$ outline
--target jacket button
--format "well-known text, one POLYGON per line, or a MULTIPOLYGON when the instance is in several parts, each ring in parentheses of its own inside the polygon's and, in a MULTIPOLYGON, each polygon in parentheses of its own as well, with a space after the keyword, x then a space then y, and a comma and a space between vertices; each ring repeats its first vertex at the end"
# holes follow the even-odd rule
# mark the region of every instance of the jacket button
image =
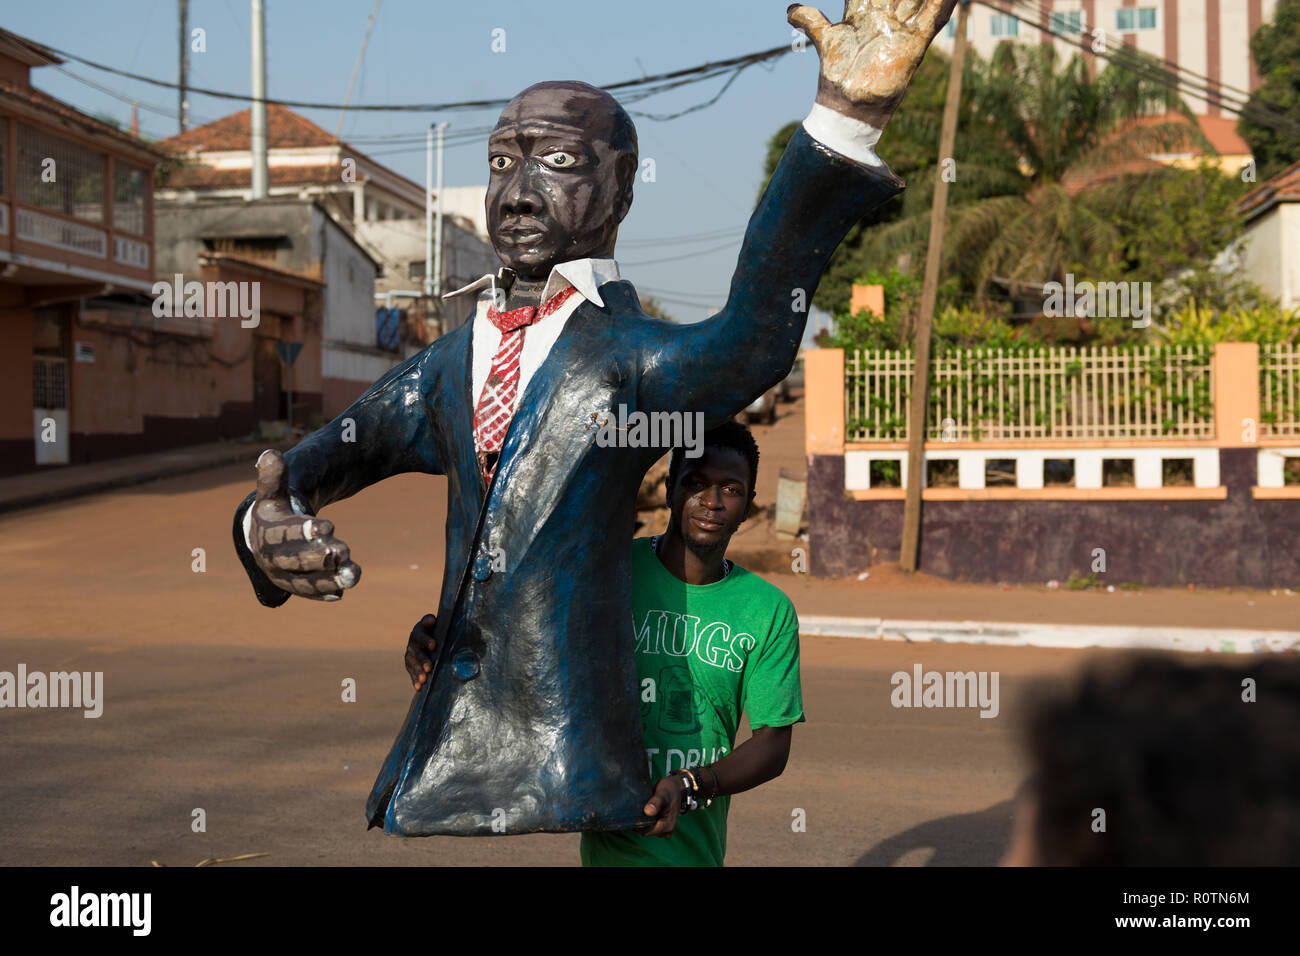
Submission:
POLYGON ((477 676, 479 672, 480 664, 478 656, 474 652, 467 650, 462 650, 455 655, 452 662, 453 673, 462 681, 467 681, 477 676))
POLYGON ((476 557, 473 566, 473 577, 478 581, 485 581, 492 575, 492 562, 490 556, 486 554, 481 554, 476 557))

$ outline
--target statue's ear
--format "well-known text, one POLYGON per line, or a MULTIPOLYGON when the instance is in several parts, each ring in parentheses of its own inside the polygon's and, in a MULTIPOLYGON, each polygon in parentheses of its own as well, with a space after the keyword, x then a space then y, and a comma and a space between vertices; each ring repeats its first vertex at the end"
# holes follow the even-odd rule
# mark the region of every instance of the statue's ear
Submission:
POLYGON ((633 200, 633 189, 639 162, 634 154, 622 153, 616 161, 616 179, 619 189, 618 199, 616 207, 616 221, 621 223, 629 211, 633 200))

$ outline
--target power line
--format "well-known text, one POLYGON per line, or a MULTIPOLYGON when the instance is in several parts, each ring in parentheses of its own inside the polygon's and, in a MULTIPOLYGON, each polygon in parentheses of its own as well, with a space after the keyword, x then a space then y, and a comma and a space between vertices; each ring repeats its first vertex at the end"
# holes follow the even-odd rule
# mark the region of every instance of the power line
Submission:
POLYGON ((720 245, 697 251, 675 256, 624 263, 628 266, 638 266, 662 263, 697 257, 731 247, 739 243, 742 239, 736 238, 720 245))
POLYGON ((649 247, 672 244, 678 244, 744 236, 745 226, 735 228, 716 230, 716 231, 648 239, 642 239, 620 240, 619 247, 649 247))
MULTIPOLYGON (((120 101, 173 120, 178 119, 178 112, 173 108, 165 107, 135 98, 128 94, 103 85, 69 70, 61 66, 55 65, 54 69, 74 80, 120 101)), ((193 117, 200 119, 205 123, 212 120, 192 113, 193 117)))
POLYGON ((693 293, 662 289, 641 285, 637 285, 638 292, 645 292, 656 297, 673 298, 680 303, 705 307, 715 304, 718 299, 718 295, 710 293, 693 293))
MULTIPOLYGON (((734 70, 739 71, 752 64, 780 57, 789 52, 789 45, 632 80, 625 80, 603 86, 606 91, 629 90, 627 101, 632 102, 734 70)), ((508 98, 437 103, 401 104, 335 104, 265 97, 260 101, 268 104, 303 109, 344 110, 378 112, 444 112, 498 108, 510 102, 508 98)), ((167 89, 179 89, 178 84, 106 65, 45 44, 51 52, 99 70, 167 89)), ((259 101, 250 95, 199 87, 187 86, 188 92, 212 97, 251 103, 259 101)))

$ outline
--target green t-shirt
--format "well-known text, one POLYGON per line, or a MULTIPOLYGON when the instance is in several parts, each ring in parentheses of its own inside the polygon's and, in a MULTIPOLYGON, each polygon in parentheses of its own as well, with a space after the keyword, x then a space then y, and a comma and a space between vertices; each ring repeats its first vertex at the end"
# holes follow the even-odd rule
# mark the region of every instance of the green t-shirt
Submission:
MULTIPOLYGON (((634 648, 640 683, 643 735, 652 783, 674 770, 715 763, 733 750, 742 710, 753 727, 790 725, 804 720, 799 673, 798 621, 793 605, 780 589, 738 566, 713 585, 693 586, 681 581, 665 568, 653 550, 650 537, 633 540, 632 581, 634 648)), ((587 866, 634 865, 723 865, 729 796, 715 798, 711 807, 679 815, 674 832, 668 837, 647 837, 636 831, 586 831, 581 838, 581 862, 587 866)))

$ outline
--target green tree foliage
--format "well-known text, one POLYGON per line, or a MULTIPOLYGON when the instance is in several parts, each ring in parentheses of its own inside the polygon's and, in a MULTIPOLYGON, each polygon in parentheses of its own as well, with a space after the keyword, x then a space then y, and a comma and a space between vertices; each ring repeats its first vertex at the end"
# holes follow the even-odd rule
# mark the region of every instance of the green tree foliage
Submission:
POLYGON ((1079 264, 1080 272, 1097 281, 1150 281, 1159 291, 1158 309, 1162 312, 1177 310, 1193 300, 1213 310, 1258 306, 1266 299, 1254 284, 1237 276, 1228 264, 1218 261, 1242 235, 1244 223, 1235 213, 1236 202, 1251 188, 1237 177, 1225 174, 1214 162, 1205 159, 1194 169, 1159 167, 1142 173, 1124 175, 1083 195, 1082 203, 1114 229, 1117 241, 1079 264))
MULTIPOLYGON (((878 226, 897 221, 923 207, 927 211, 940 159, 937 155, 950 60, 943 52, 932 47, 914 76, 902 104, 882 136, 877 150, 895 173, 909 183, 905 192, 876 208, 855 225, 832 256, 814 299, 814 304, 832 314, 848 310, 852 281, 876 264, 887 270, 889 263, 868 262, 863 256, 863 244, 878 226)), ((973 76, 986 67, 972 51, 967 57, 955 159, 962 172, 949 193, 961 199, 975 199, 1023 189, 1014 156, 985 116, 973 109, 973 76)), ((768 143, 762 188, 764 189, 798 123, 790 122, 777 131, 768 143)))
MULTIPOLYGON (((972 74, 973 110, 984 119, 991 136, 1004 147, 1003 188, 990 178, 986 195, 973 198, 957 189, 951 191, 943 254, 943 274, 960 277, 962 289, 988 304, 999 283, 1058 281, 1084 263, 1112 259, 1124 238, 1116 224, 1100 214, 1086 201, 1094 190, 1111 188, 1132 169, 1155 165, 1146 158, 1152 154, 1183 151, 1193 144, 1210 149, 1186 105, 1170 87, 1111 64, 1091 79, 1083 58, 1077 55, 1061 65, 1051 45, 1000 44, 987 68, 972 74), (1180 113, 1182 120, 1161 119, 1134 124, 1139 116, 1180 113), (1020 184, 1004 181, 1015 169, 1020 184)), ((885 268, 902 255, 904 261, 922 262, 929 231, 929 197, 919 197, 915 213, 874 232, 864 247, 865 265, 885 268)), ((958 159, 955 186, 971 171, 958 159)))
POLYGON ((1159 343, 1178 346, 1230 342, 1254 342, 1262 344, 1294 344, 1300 341, 1300 309, 1284 310, 1276 303, 1265 303, 1252 308, 1234 307, 1217 309, 1189 300, 1154 328, 1154 337, 1159 343))
MULTIPOLYGON (((1250 48, 1262 79, 1261 85, 1250 95, 1249 105, 1286 113, 1293 120, 1300 120, 1300 0, 1279 0, 1272 21, 1261 26, 1251 39, 1250 48)), ((1261 181, 1270 177, 1300 159, 1300 134, 1293 129, 1278 129, 1262 125, 1255 120, 1242 115, 1236 129, 1250 147, 1257 165, 1257 178, 1261 181)))

